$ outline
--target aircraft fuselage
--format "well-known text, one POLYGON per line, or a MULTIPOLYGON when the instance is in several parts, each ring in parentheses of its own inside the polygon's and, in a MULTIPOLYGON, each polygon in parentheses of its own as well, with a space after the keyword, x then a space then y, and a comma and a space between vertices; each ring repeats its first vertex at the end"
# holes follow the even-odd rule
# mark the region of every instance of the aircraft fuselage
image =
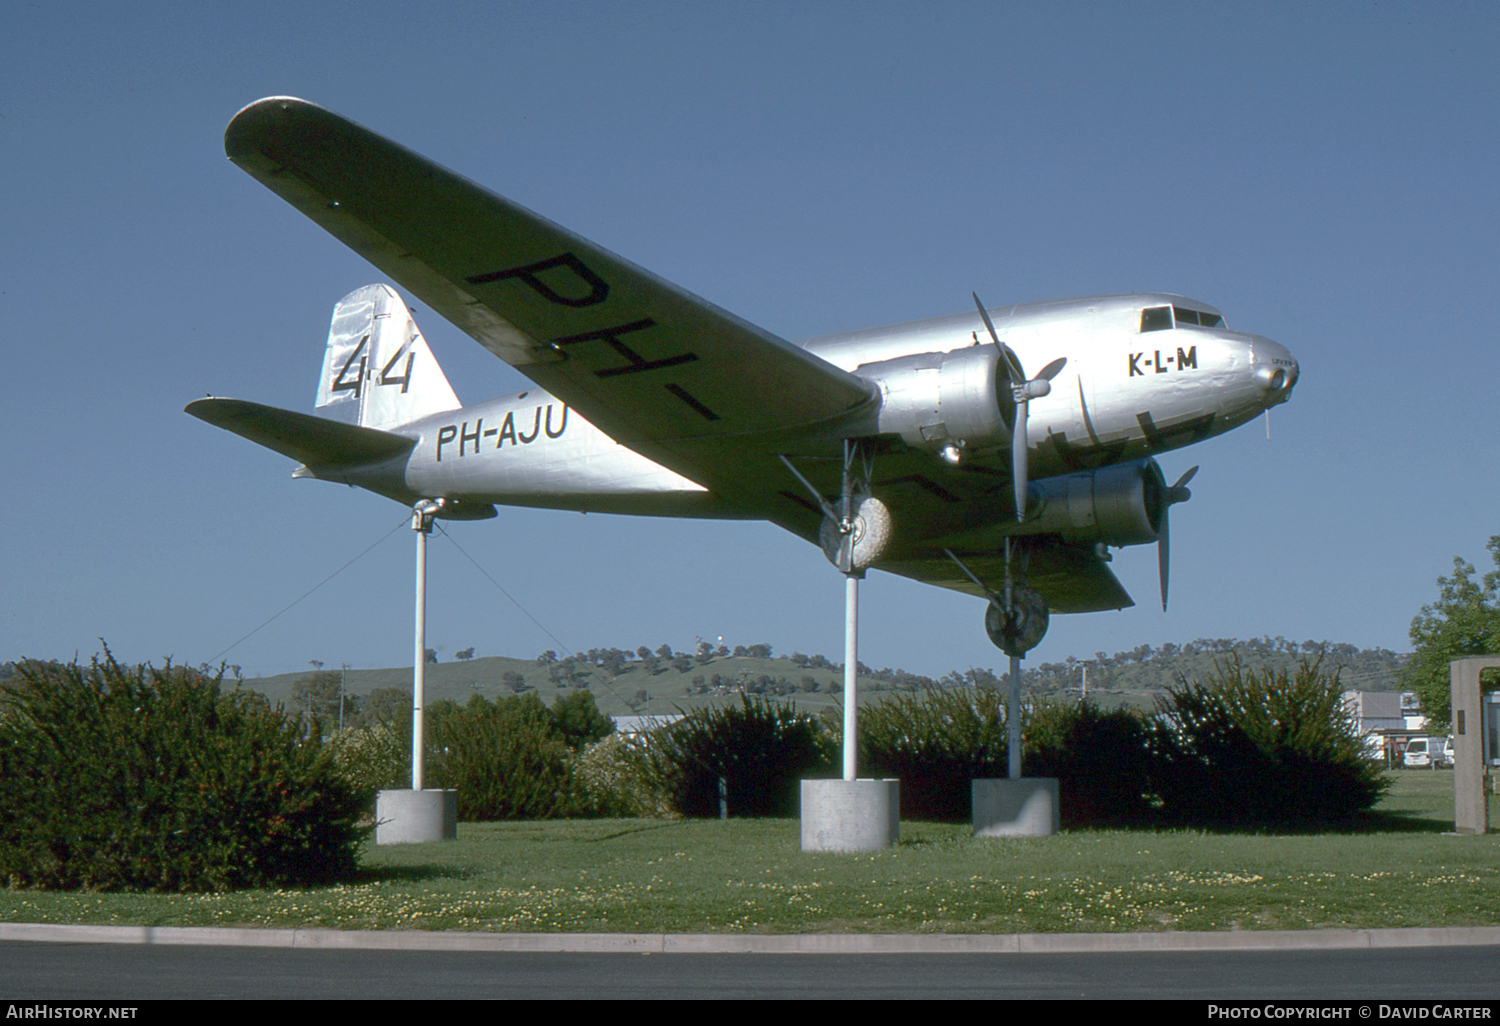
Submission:
MULTIPOLYGON (((1218 310, 1185 297, 1162 294, 1125 294, 1020 304, 990 310, 997 332, 1029 369, 1063 355, 1069 361, 1046 396, 1031 402, 1029 441, 1033 480, 1084 469, 1094 469, 1171 450, 1226 432, 1289 398, 1300 368, 1287 349, 1263 337, 1227 329, 1218 310)), ((706 488, 620 444, 545 391, 535 387, 400 426, 399 433, 417 439, 409 458, 328 476, 403 500, 441 494, 473 502, 609 513, 706 517, 746 515, 721 503, 706 488)), ((986 342, 987 335, 977 312, 808 339, 797 344, 841 369, 860 375, 863 368, 918 354, 945 353, 986 342)), ((999 453, 973 452, 963 457, 1005 464, 999 453)), ((1011 508, 996 508, 997 522, 1014 513, 1011 508)))

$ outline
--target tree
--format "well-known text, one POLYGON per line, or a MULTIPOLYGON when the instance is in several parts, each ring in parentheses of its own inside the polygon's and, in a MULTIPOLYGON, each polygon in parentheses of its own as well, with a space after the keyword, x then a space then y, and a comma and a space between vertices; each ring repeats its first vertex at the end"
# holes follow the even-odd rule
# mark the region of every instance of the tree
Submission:
POLYGON ((1412 657, 1402 672, 1403 681, 1418 694, 1423 714, 1434 724, 1445 724, 1451 719, 1449 661, 1462 656, 1500 654, 1500 535, 1490 537, 1487 547, 1497 568, 1475 581, 1476 568, 1461 558, 1455 557, 1453 575, 1437 578, 1440 593, 1437 601, 1424 607, 1411 624, 1410 635, 1414 648, 1412 657))
POLYGON ((512 692, 518 694, 530 688, 523 675, 515 671, 506 671, 502 676, 502 682, 505 687, 512 692))
POLYGON ((571 695, 556 697, 550 710, 554 730, 574 753, 580 751, 588 745, 609 735, 614 731, 613 721, 600 712, 591 693, 584 691, 575 691, 571 695))
POLYGON ((473 658, 475 649, 472 645, 471 647, 457 651, 454 654, 456 659, 463 660, 468 660, 473 658))
POLYGON ((412 697, 409 690, 397 687, 386 687, 373 690, 365 699, 361 708, 358 726, 368 726, 384 723, 404 724, 410 717, 412 710, 412 697))
MULTIPOLYGON (((338 728, 341 688, 341 676, 340 672, 320 670, 300 678, 293 686, 291 698, 293 707, 298 711, 311 714, 319 718, 326 729, 338 728)), ((353 713, 350 703, 346 703, 346 712, 353 713)))

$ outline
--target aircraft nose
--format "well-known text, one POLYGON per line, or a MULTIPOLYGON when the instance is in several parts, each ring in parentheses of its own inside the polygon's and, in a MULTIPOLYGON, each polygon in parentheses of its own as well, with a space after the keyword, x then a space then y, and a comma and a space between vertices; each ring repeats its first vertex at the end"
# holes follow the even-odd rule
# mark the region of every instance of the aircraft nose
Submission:
POLYGON ((1256 386, 1263 394, 1266 406, 1276 405, 1288 400, 1300 374, 1300 367, 1297 361, 1285 347, 1268 339, 1257 337, 1252 341, 1252 376, 1256 386))

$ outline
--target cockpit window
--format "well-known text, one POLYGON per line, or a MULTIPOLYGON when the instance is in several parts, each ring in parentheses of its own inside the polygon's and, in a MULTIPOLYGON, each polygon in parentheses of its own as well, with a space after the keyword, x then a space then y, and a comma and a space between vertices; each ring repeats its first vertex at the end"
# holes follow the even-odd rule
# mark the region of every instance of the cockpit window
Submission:
POLYGON ((1173 306, 1177 325, 1191 324, 1200 325, 1204 327, 1218 327, 1222 325, 1222 319, 1220 315, 1202 311, 1198 311, 1178 306, 1173 306))
POLYGON ((1171 329, 1173 325, 1172 316, 1172 308, 1168 306, 1144 308, 1141 315, 1140 329, 1142 333, 1146 332, 1171 329))

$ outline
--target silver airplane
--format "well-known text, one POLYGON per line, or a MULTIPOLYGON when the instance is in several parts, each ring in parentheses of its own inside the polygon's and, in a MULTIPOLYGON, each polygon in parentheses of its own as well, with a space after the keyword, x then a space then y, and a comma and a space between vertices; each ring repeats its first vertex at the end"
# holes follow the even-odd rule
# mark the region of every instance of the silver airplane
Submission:
POLYGON ((767 519, 818 545, 847 574, 871 567, 990 599, 986 628, 1002 648, 1000 591, 1011 570, 1046 614, 1123 608, 1134 604, 1108 566, 1110 547, 1158 544, 1163 609, 1168 587, 1168 509, 1189 497, 1187 475, 1170 487, 1152 456, 1226 432, 1289 398, 1300 370, 1287 348, 1228 326, 1220 310, 1173 294, 1105 295, 985 308, 940 318, 790 342, 757 327, 365 128, 301 99, 273 97, 246 106, 228 125, 224 145, 231 160, 537 385, 468 407, 459 402, 402 299, 389 285, 367 285, 341 300, 334 310, 313 416, 232 399, 198 399, 186 412, 298 460, 294 475, 355 485, 405 504, 439 499, 438 517, 493 518, 496 504, 658 516, 767 519))

